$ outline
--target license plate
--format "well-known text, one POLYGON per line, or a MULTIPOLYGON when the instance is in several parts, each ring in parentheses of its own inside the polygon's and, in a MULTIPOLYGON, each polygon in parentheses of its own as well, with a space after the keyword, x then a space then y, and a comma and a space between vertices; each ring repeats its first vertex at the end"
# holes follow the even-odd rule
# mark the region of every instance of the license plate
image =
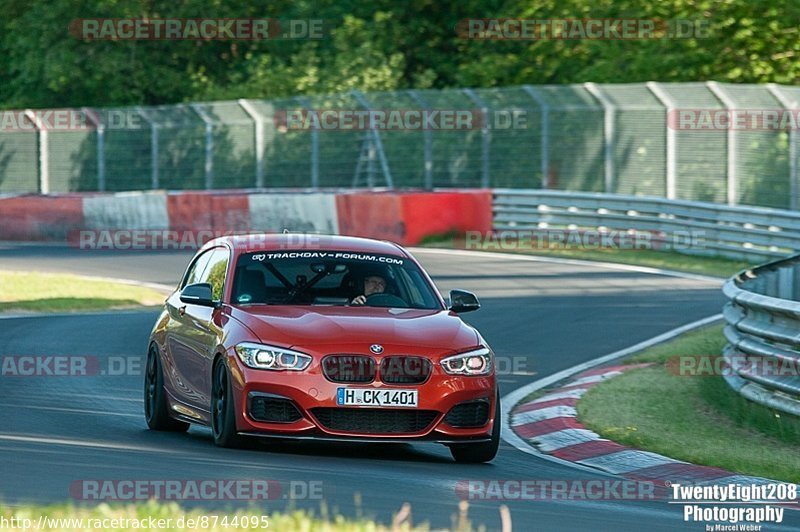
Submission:
POLYGON ((337 389, 337 405, 344 406, 399 407, 403 407, 414 408, 418 406, 418 390, 399 389, 383 389, 345 388, 341 387, 337 389))

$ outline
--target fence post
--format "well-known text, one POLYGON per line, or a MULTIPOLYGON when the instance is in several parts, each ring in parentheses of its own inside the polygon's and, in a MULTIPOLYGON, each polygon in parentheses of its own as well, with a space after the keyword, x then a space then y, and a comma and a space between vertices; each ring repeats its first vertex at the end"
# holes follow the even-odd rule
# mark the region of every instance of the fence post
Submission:
POLYGON ((106 187, 105 164, 105 157, 104 140, 105 126, 100 118, 93 109, 86 107, 82 108, 82 110, 95 127, 97 138, 97 181, 98 191, 105 191, 106 187))
POLYGON ((40 118, 33 110, 28 109, 23 113, 33 123, 37 130, 38 150, 38 168, 39 190, 40 194, 50 194, 49 151, 48 132, 40 118))
MULTIPOLYGON (((319 130, 316 126, 316 121, 313 120, 309 122, 312 124, 311 131, 311 150, 310 171, 311 189, 319 189, 319 130)), ((313 113, 314 111, 311 101, 306 97, 297 97, 296 100, 307 110, 313 113)))
MULTIPOLYGON (((789 130, 789 145, 790 181, 789 185, 790 191, 790 210, 798 210, 798 169, 797 158, 798 154, 797 139, 797 129, 792 126, 789 130)), ((780 103, 786 110, 793 110, 798 108, 798 101, 788 99, 775 83, 770 83, 766 85, 769 91, 780 103)))
POLYGON ((604 158, 605 192, 610 193, 614 192, 614 175, 615 171, 614 158, 614 146, 616 106, 600 89, 595 83, 589 82, 583 84, 585 89, 597 99, 603 107, 604 111, 604 158))
POLYGON ((670 118, 677 107, 675 102, 670 95, 659 86, 656 82, 651 81, 646 83, 646 86, 665 108, 666 112, 666 177, 665 190, 667 199, 676 199, 677 168, 676 163, 677 152, 675 125, 670 126, 670 118))
POLYGON ((535 89, 529 85, 524 85, 523 90, 533 99, 537 102, 541 110, 541 122, 540 126, 541 144, 541 156, 542 188, 547 190, 550 186, 549 171, 549 117, 550 107, 545 98, 535 89))
MULTIPOLYGON (((370 120, 370 134, 373 146, 377 153, 386 182, 386 184, 389 189, 394 189, 393 181, 381 140, 380 135, 376 128, 373 120, 370 120)), ((351 93, 361 106, 362 105, 367 111, 371 111, 371 108, 368 102, 361 92, 356 90, 352 90, 351 93)))
POLYGON ((244 98, 238 100, 238 104, 253 121, 254 125, 255 159, 256 164, 255 173, 255 182, 256 188, 263 188, 264 184, 264 125, 260 115, 252 104, 244 98))
POLYGON ((142 107, 137 107, 136 110, 150 126, 151 130, 151 188, 155 190, 159 188, 160 183, 159 174, 159 152, 158 148, 159 136, 159 126, 154 119, 152 119, 142 107))
MULTIPOLYGON (((433 171, 432 148, 432 131, 428 128, 423 128, 424 142, 424 188, 427 190, 433 190, 433 171)), ((409 90, 408 93, 420 106, 421 110, 428 110, 429 108, 426 101, 420 96, 416 90, 409 90)))
POLYGON ((189 106, 198 114, 205 125, 205 189, 210 190, 213 186, 213 151, 214 147, 213 142, 213 121, 205 111, 199 104, 194 103, 189 106))
MULTIPOLYGON (((737 136, 735 127, 728 127, 726 148, 727 154, 727 203, 735 206, 738 202, 737 161, 736 142, 737 136)), ((725 107, 729 111, 734 110, 737 106, 718 83, 713 81, 706 82, 707 87, 725 107)))
POLYGON ((473 89, 463 89, 463 91, 474 103, 480 107, 482 116, 481 135, 482 142, 481 157, 481 184, 482 188, 490 188, 490 143, 489 118, 489 111, 488 107, 482 99, 475 93, 473 89))

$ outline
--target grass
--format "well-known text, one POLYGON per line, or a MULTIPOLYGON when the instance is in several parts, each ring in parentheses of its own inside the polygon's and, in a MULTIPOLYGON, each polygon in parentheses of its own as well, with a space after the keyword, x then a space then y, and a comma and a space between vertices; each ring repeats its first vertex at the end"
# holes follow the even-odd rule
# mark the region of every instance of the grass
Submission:
MULTIPOLYGON (((500 249, 499 245, 495 246, 490 243, 482 242, 480 247, 473 249, 481 251, 503 252, 548 257, 555 257, 617 263, 665 269, 718 277, 728 277, 744 269, 754 265, 746 261, 728 259, 723 257, 692 255, 671 251, 616 249, 607 248, 595 249, 569 249, 552 247, 548 249, 500 249)), ((419 244, 424 247, 465 249, 465 239, 450 232, 439 235, 428 235, 419 244)))
POLYGON ((726 343, 723 333, 723 324, 705 327, 685 333, 666 342, 650 347, 627 359, 622 363, 629 364, 652 363, 664 364, 672 357, 682 355, 710 355, 720 354, 726 343))
MULTIPOLYGON (((89 507, 80 507, 69 504, 46 506, 32 506, 11 507, 0 504, 0 529, 23 529, 24 523, 36 527, 41 515, 49 518, 39 530, 112 529, 121 531, 146 529, 153 524, 159 529, 178 530, 197 530, 227 532, 234 530, 301 530, 307 532, 373 532, 426 531, 431 529, 425 523, 415 526, 411 522, 411 509, 409 505, 403 505, 390 527, 362 517, 349 519, 339 515, 328 517, 323 505, 322 516, 315 516, 312 512, 297 510, 279 513, 266 511, 255 507, 248 510, 213 512, 197 509, 186 509, 175 503, 162 503, 151 500, 140 504, 110 504, 103 503, 89 507), (162 519, 171 521, 151 522, 151 518, 157 520, 162 519), (23 523, 22 519, 32 520, 23 523)), ((459 515, 453 517, 453 531, 469 532, 475 529, 467 517, 468 504, 462 500, 459 509, 459 515)))
POLYGON ((71 275, 28 272, 0 272, 0 312, 63 312, 101 310, 159 305, 164 302, 165 296, 154 289, 132 285, 71 275))
POLYGON ((692 463, 718 467, 738 473, 800 483, 800 455, 797 450, 800 439, 800 419, 748 401, 730 389, 721 376, 688 377, 675 375, 667 370, 666 361, 676 355, 719 355, 725 342, 719 325, 685 334, 671 341, 651 348, 628 360, 629 363, 652 362, 654 366, 632 370, 590 389, 578 404, 578 418, 585 426, 604 437, 626 445, 654 452, 692 463))

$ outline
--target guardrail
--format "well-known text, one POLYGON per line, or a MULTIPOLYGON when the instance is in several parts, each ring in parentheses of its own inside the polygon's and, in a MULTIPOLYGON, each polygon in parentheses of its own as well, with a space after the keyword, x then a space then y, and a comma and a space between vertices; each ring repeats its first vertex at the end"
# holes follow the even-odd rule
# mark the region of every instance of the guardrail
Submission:
POLYGON ((800 254, 741 272, 724 284, 723 291, 729 301, 725 306, 723 314, 727 324, 723 331, 728 342, 723 355, 732 371, 724 377, 731 387, 750 400, 787 413, 800 416, 800 328, 800 254))
POLYGON ((675 235, 691 236, 692 241, 675 249, 688 254, 714 255, 759 262, 785 256, 800 250, 800 213, 776 209, 724 205, 649 197, 594 193, 568 192, 545 190, 493 189, 493 226, 496 231, 517 230, 565 229, 621 232, 647 234, 663 240, 675 235))
POLYGON ((660 238, 686 231, 702 235, 702 239, 679 251, 692 254, 717 255, 754 261, 773 260, 764 265, 745 270, 725 282, 723 291, 729 301, 724 308, 726 346, 723 357, 731 371, 726 372, 725 379, 732 388, 748 399, 786 413, 800 416, 800 254, 785 257, 800 250, 800 214, 776 209, 726 206, 699 202, 667 200, 661 198, 538 190, 493 189, 493 227, 495 232, 569 230, 584 234, 589 231, 643 233, 660 238))

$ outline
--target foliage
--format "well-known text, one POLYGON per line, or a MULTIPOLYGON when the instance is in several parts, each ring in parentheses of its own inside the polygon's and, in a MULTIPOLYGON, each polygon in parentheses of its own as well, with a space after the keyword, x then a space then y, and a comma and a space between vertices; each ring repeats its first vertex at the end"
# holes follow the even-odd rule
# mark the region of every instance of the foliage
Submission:
POLYGON ((170 3, 148 0, 34 0, 27 2, 0 0, 3 17, 0 21, 0 105, 5 108, 158 104, 195 100, 280 97, 351 90, 389 90, 399 88, 487 87, 508 85, 587 82, 704 81, 793 83, 800 75, 798 27, 800 4, 791 0, 541 0, 467 0, 453 4, 426 0, 357 2, 352 0, 278 0, 262 6, 225 0, 185 0, 170 3), (321 19, 329 31, 324 39, 248 41, 84 41, 73 37, 67 29, 72 20, 95 17, 138 18, 246 17, 288 19, 321 19), (499 17, 542 19, 618 18, 703 21, 707 38, 631 40, 465 40, 455 30, 461 19, 499 17))

